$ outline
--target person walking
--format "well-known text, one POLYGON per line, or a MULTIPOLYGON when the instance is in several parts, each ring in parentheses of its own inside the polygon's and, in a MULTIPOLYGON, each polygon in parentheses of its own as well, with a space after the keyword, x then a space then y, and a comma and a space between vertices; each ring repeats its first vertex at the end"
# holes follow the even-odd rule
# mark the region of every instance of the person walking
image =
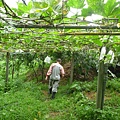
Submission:
POLYGON ((56 63, 52 63, 49 68, 47 73, 46 76, 45 80, 48 80, 49 78, 49 94, 52 94, 51 99, 54 99, 55 97, 56 92, 57 94, 57 89, 59 85, 60 79, 62 77, 64 77, 64 73, 65 74, 63 66, 61 64, 61 59, 59 59, 61 58, 57 59, 56 63))

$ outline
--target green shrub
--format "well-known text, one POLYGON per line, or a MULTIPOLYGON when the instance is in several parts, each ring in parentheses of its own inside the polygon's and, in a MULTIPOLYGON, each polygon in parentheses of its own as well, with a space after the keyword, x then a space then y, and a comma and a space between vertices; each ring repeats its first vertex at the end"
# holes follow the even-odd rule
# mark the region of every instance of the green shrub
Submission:
POLYGON ((120 92, 120 79, 118 78, 116 79, 108 80, 106 84, 106 88, 112 91, 115 91, 120 92))

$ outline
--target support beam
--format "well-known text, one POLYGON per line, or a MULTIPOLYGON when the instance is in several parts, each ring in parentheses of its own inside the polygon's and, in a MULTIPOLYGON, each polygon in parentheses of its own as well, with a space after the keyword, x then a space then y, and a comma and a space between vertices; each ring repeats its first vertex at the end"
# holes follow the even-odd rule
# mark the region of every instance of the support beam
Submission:
POLYGON ((91 36, 96 35, 120 35, 120 32, 79 32, 69 33, 65 32, 67 33, 62 33, 58 34, 61 36, 74 35, 93 35, 91 36))
POLYGON ((25 24, 16 24, 18 25, 14 25, 14 27, 19 28, 33 28, 46 29, 120 29, 116 26, 118 25, 109 26, 111 25, 104 26, 104 25, 99 26, 101 25, 95 26, 81 25, 82 26, 73 25, 69 26, 71 25, 67 26, 69 25, 43 25, 37 24, 39 25, 25 24))
MULTIPOLYGON (((91 31, 91 32, 88 31, 88 32, 71 32, 70 34, 69 32, 60 32, 57 34, 61 36, 66 36, 66 35, 90 35, 93 36, 93 35, 120 35, 120 32, 115 32, 113 31, 113 32, 93 32, 91 31)), ((1 33, 1 35, 6 35, 6 34, 22 34, 22 35, 26 35, 27 36, 26 33, 30 33, 31 31, 8 32, 8 33, 1 33)), ((43 34, 43 32, 40 33, 40 32, 36 32, 36 34, 43 34)), ((36 37, 36 39, 38 38, 39 39, 41 38, 41 36, 38 37, 36 37)), ((47 35, 48 33, 46 33, 47 35)), ((35 33, 35 32, 34 33, 35 33)), ((45 33, 44 33, 45 34, 45 33)), ((35 38, 35 37, 34 38, 35 38)))

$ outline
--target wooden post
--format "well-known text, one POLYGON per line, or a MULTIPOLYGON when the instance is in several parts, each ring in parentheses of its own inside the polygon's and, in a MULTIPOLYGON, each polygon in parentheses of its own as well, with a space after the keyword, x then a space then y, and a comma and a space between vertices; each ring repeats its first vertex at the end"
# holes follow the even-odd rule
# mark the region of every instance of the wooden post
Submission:
POLYGON ((4 92, 7 92, 8 86, 8 82, 9 70, 9 59, 10 53, 8 51, 6 54, 6 73, 5 86, 4 92))
POLYGON ((45 63, 43 58, 42 61, 42 82, 45 78, 44 77, 44 67, 45 63))
POLYGON ((106 86, 106 82, 108 78, 108 73, 107 72, 108 68, 108 64, 106 64, 108 63, 104 64, 104 79, 103 83, 102 96, 102 101, 101 105, 102 105, 101 109, 103 109, 104 103, 105 90, 106 86))
POLYGON ((103 105, 104 101, 103 103, 104 99, 103 100, 104 96, 104 91, 103 93, 104 87, 104 82, 105 74, 105 70, 104 61, 102 60, 100 61, 99 62, 99 66, 98 77, 97 90, 97 101, 96 105, 97 103, 97 108, 103 109, 103 105))
POLYGON ((70 79, 70 85, 73 81, 73 77, 74 71, 74 54, 73 52, 71 62, 71 66, 70 79))
POLYGON ((109 49, 110 48, 106 47, 106 52, 103 59, 99 61, 99 64, 98 77, 97 92, 97 108, 100 108, 102 111, 104 103, 105 90, 106 86, 106 82, 108 78, 108 73, 107 73, 109 61, 107 59, 109 58, 105 57, 108 53, 109 49))

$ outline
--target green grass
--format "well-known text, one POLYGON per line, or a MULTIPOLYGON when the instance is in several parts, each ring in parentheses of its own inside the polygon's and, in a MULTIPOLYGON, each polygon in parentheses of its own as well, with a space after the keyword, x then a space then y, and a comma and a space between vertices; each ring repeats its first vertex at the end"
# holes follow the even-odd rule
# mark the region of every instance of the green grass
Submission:
MULTIPOLYGON (((23 82, 23 80, 18 80, 11 85, 11 90, 5 93, 1 92, 0 95, 0 120, 104 120, 119 120, 120 118, 120 94, 117 89, 118 87, 112 91, 114 89, 109 89, 107 88, 105 95, 107 97, 105 101, 104 108, 103 110, 96 109, 96 107, 95 98, 89 100, 89 96, 86 96, 85 92, 90 92, 94 91, 95 94, 96 88, 96 81, 92 82, 85 82, 83 83, 75 82, 71 85, 67 84, 65 85, 61 85, 58 89, 58 93, 56 94, 56 98, 53 100, 51 100, 49 95, 47 94, 48 90, 48 84, 43 84, 41 83, 37 84, 32 81, 30 82, 23 82)), ((109 86, 112 84, 108 83, 111 84, 107 86, 109 86)))

